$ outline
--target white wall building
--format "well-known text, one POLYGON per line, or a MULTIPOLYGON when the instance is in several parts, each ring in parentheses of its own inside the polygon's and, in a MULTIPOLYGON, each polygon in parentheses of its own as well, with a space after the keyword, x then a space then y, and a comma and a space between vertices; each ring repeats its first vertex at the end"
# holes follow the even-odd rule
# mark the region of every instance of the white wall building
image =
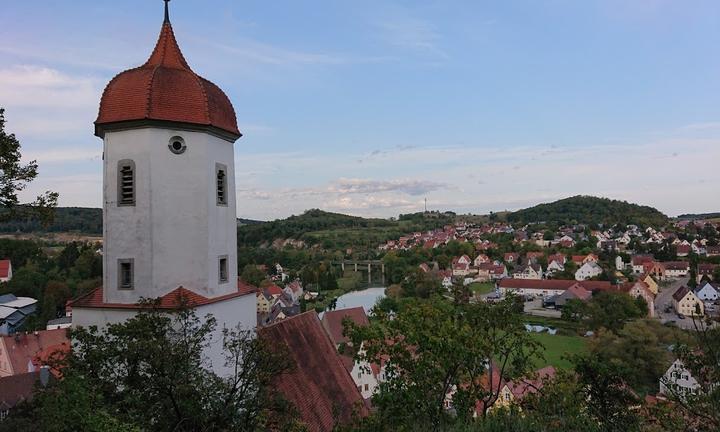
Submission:
POLYGON ((108 84, 102 96, 98 118, 95 123, 95 134, 103 140, 103 218, 103 287, 73 302, 73 326, 82 326, 121 322, 136 313, 140 298, 162 298, 164 307, 173 308, 183 295, 196 307, 198 315, 212 314, 218 319, 218 331, 207 354, 215 371, 222 372, 222 340, 218 340, 222 326, 254 328, 256 323, 255 295, 237 282, 237 263, 234 143, 240 136, 232 104, 220 88, 195 74, 187 64, 175 39, 167 13, 156 47, 145 65, 120 73, 108 84))
POLYGON ((603 271, 601 267, 597 263, 593 261, 587 261, 576 271, 575 275, 575 279, 579 281, 587 280, 597 276, 601 275, 603 271))
POLYGON ((692 393, 699 389, 700 385, 690 372, 684 365, 681 360, 677 359, 668 369, 660 379, 660 393, 667 395, 680 395, 692 393))

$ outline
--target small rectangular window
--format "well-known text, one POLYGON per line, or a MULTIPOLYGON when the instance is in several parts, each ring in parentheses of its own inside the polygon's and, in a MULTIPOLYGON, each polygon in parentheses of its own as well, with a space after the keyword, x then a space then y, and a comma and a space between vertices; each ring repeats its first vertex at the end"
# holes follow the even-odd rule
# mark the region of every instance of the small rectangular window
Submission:
POLYGON ((127 290, 134 289, 134 259, 118 259, 118 289, 127 290))
POLYGON ((133 161, 129 160, 123 160, 118 163, 118 206, 135 206, 135 165, 133 161))
POLYGON ((228 260, 227 256, 222 256, 220 257, 219 258, 219 282, 222 283, 228 282, 228 260))
POLYGON ((225 165, 220 164, 216 164, 216 188, 217 206, 228 206, 227 189, 227 169, 225 165))

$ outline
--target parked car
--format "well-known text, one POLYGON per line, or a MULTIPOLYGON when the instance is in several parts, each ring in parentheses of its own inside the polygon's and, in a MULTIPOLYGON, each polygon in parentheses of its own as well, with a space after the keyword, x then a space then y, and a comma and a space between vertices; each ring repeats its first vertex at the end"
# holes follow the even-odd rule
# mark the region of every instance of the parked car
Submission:
POLYGON ((686 316, 682 314, 678 313, 677 315, 678 319, 681 319, 682 320, 686 318, 686 316))

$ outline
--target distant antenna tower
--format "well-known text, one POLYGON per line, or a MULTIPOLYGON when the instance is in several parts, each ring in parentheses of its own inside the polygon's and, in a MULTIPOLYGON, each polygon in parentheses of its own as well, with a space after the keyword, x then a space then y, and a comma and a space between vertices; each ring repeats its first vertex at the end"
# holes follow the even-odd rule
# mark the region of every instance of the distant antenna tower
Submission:
POLYGON ((427 198, 425 198, 424 201, 425 205, 424 203, 424 208, 426 214, 428 210, 427 209, 427 198))

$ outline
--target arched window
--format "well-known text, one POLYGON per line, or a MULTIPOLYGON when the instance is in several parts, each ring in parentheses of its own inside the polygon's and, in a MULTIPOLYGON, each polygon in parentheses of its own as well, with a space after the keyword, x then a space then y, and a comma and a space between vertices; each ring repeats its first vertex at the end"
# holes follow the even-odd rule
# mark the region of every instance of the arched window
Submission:
POLYGON ((215 172, 216 176, 216 201, 218 206, 228 206, 227 189, 227 166, 217 163, 215 172))
POLYGON ((135 165, 133 160, 122 160, 118 162, 118 181, 117 179, 118 187, 118 206, 135 206, 135 165))

